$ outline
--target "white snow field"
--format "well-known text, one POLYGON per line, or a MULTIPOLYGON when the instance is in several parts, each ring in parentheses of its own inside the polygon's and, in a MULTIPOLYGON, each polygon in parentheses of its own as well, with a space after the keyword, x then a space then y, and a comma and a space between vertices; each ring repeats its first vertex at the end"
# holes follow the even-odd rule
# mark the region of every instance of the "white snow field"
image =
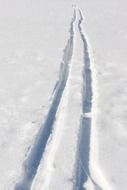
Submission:
POLYGON ((127 55, 127 17, 126 8, 127 2, 118 0, 55 0, 51 1, 39 0, 0 0, 0 175, 0 190, 127 190, 127 168, 126 164, 127 158, 127 131, 126 127, 127 123, 127 91, 126 87, 127 81, 127 69, 126 65, 127 55))

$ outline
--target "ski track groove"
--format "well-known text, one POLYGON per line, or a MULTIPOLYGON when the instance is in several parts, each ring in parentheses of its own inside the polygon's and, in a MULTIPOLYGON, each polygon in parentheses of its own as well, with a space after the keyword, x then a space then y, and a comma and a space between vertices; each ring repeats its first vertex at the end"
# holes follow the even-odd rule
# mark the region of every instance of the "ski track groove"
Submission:
POLYGON ((81 117, 79 136, 79 142, 77 154, 76 173, 76 178, 75 190, 83 190, 85 189, 84 185, 87 181, 89 179, 93 185, 95 190, 102 190, 102 189, 92 178, 89 169, 90 149, 91 128, 91 120, 92 120, 91 116, 89 117, 85 116, 85 114, 90 113, 91 113, 92 109, 92 98, 93 94, 92 89, 92 77, 91 62, 89 53, 89 49, 87 41, 87 39, 84 32, 83 31, 83 27, 82 25, 84 21, 84 18, 82 13, 80 9, 79 8, 79 12, 80 18, 78 24, 78 26, 81 38, 83 43, 84 61, 83 79, 82 94, 82 110, 83 114, 81 117))
POLYGON ((46 118, 44 123, 40 129, 33 145, 27 158, 24 162, 23 169, 24 169, 22 178, 15 186, 14 190, 30 190, 33 180, 37 172, 40 162, 43 157, 43 154, 50 135, 52 133, 53 125, 53 124, 55 120, 56 113, 58 109, 64 89, 65 88, 69 73, 69 69, 71 60, 73 54, 74 28, 74 24, 76 17, 76 11, 74 10, 73 16, 70 25, 70 37, 64 50, 63 59, 60 70, 59 79, 59 80, 56 84, 53 93, 53 100, 46 118))

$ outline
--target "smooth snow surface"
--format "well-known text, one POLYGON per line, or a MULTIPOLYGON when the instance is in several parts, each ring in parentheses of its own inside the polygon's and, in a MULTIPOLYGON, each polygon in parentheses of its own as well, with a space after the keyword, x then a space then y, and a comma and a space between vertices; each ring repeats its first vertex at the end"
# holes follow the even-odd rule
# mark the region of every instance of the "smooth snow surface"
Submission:
POLYGON ((39 0, 0 0, 0 171, 1 175, 0 180, 0 190, 111 190, 127 190, 127 169, 126 165, 127 155, 127 132, 126 128, 127 122, 126 109, 127 111, 127 92, 126 88, 127 80, 127 69, 126 65, 127 55, 127 25, 126 0, 93 0, 55 0, 51 1, 39 0))

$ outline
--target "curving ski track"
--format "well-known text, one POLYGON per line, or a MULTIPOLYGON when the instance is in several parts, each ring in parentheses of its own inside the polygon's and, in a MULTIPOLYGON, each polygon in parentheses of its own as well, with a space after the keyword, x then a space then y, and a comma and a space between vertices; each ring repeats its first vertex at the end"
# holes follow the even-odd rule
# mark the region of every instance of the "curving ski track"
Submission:
POLYGON ((44 153, 47 142, 52 131, 53 125, 58 107, 61 100, 62 95, 68 78, 69 71, 69 67, 73 52, 73 48, 74 34, 73 26, 76 18, 76 11, 74 10, 73 18, 72 19, 70 25, 70 37, 64 50, 63 60, 61 66, 59 77, 59 80, 54 88, 53 97, 52 103, 50 108, 46 119, 39 132, 27 158, 24 163, 24 170, 22 178, 23 179, 16 184, 14 189, 17 190, 30 190, 32 182, 35 176, 39 165, 44 153))

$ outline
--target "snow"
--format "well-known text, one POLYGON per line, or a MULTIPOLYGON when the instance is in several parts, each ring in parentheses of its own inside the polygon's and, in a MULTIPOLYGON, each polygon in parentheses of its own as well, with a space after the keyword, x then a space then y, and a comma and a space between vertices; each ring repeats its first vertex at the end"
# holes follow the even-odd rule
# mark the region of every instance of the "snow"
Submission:
POLYGON ((83 186, 88 190, 97 189, 110 190, 117 190, 126 189, 127 184, 126 179, 127 169, 126 165, 127 155, 127 132, 126 128, 127 122, 126 116, 127 102, 126 78, 127 72, 126 64, 127 52, 127 24, 126 1, 111 0, 83 0, 68 1, 56 0, 52 1, 38 0, 24 0, 20 1, 14 0, 0 0, 0 156, 0 190, 8 190, 16 189, 16 184, 20 184, 24 178, 26 166, 34 149, 35 145, 39 138, 40 133, 46 125, 45 123, 59 86, 59 81, 61 74, 63 60, 67 59, 69 63, 69 73, 61 94, 60 101, 56 107, 53 118, 54 118, 43 148, 43 152, 34 174, 31 173, 31 187, 22 190, 54 190, 61 189, 71 190, 73 187, 79 190, 83 190, 83 186), (82 105, 83 98, 88 98, 83 91, 83 84, 88 85, 82 76, 84 69, 84 58, 87 54, 90 59, 90 66, 92 77, 92 100, 89 100, 92 104, 91 110, 84 111, 82 105), (70 26, 74 8, 76 8, 76 20, 74 24, 74 48, 70 62, 68 55, 70 46, 69 45, 66 53, 65 51, 68 40, 72 37, 70 33, 70 26), (82 23, 83 34, 87 42, 88 50, 84 55, 84 46, 78 26, 80 18, 78 8, 81 8, 84 19, 82 23), (79 157, 83 158, 83 162, 79 162, 79 157), (83 119, 85 126, 81 124, 83 119))
MULTIPOLYGON (((96 1, 92 2, 85 3, 85 10, 87 21, 86 19, 87 26, 85 27, 89 35, 89 39, 91 44, 95 51, 95 61, 96 73, 98 92, 94 102, 96 102, 96 109, 94 109, 94 113, 93 122, 96 129, 96 136, 93 140, 93 144, 95 144, 95 139, 97 144, 93 149, 98 148, 97 153, 95 154, 93 163, 91 167, 97 166, 105 178, 111 189, 126 189, 126 181, 125 177, 127 172, 126 163, 126 158, 127 154, 125 146, 127 141, 126 130, 126 120, 125 116, 126 110, 126 92, 125 88, 126 80, 126 28, 126 21, 125 23, 126 15, 125 6, 126 2, 114 1, 96 1), (90 16, 94 11, 94 16, 90 18, 90 16)), ((96 89, 93 91, 96 92, 96 89)), ((101 188, 104 189, 105 187, 101 188)))
POLYGON ((44 161, 42 158, 42 164, 41 164, 37 175, 33 184, 32 189, 60 189, 73 189, 74 184, 73 183, 74 174, 76 158, 78 136, 80 124, 80 119, 82 99, 82 94, 81 96, 83 79, 82 76, 83 66, 83 57, 81 53, 83 46, 81 41, 80 34, 77 35, 78 27, 77 29, 78 24, 75 20, 74 27, 74 46, 73 55, 71 60, 68 78, 65 89, 63 93, 61 102, 59 106, 55 124, 54 125, 54 129, 51 135, 50 140, 47 146, 46 151, 44 154, 44 161), (44 180, 42 185, 41 180, 44 180))
MULTIPOLYGON (((62 7, 59 10, 61 17, 56 18, 54 14, 52 3, 48 5, 40 1, 36 2, 24 1, 11 1, 0 1, 0 55, 0 122, 0 156, 0 171, 1 175, 0 182, 0 190, 13 189, 18 180, 18 178, 22 175, 23 163, 33 142, 48 111, 48 107, 50 106, 50 98, 54 87, 58 77, 60 64, 64 46, 68 32, 68 17, 64 19, 64 26, 62 21, 64 17, 64 13, 61 11, 62 7), (57 28, 61 28, 61 32, 56 32, 57 28), (50 16, 46 17, 45 16, 48 10, 50 16), (53 19, 56 21, 52 23, 53 19), (58 41, 56 40, 56 33, 58 41), (55 23, 56 23, 56 27, 54 28, 55 23)), ((71 7, 68 11, 71 18, 71 7)))

